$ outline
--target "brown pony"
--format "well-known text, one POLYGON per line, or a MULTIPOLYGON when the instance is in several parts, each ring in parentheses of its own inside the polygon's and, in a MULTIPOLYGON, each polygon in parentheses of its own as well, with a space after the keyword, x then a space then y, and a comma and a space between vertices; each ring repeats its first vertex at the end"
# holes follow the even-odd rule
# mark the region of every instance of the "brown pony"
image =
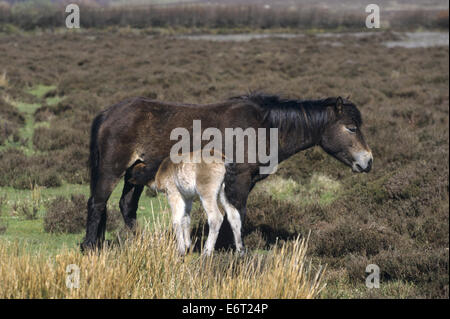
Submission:
MULTIPOLYGON (((145 184, 154 178, 160 164, 170 154, 172 146, 178 141, 169 139, 174 128, 186 128, 192 135, 194 120, 200 120, 203 128, 216 128, 224 133, 226 128, 240 128, 244 130, 251 128, 278 129, 278 163, 303 150, 318 145, 331 155, 343 163, 351 167, 354 172, 369 172, 373 161, 371 151, 365 141, 361 131, 362 119, 359 111, 353 103, 340 97, 317 100, 297 100, 283 99, 275 95, 251 94, 232 98, 221 103, 204 105, 166 103, 140 97, 127 100, 112 106, 100 113, 92 122, 90 148, 91 195, 88 202, 88 212, 86 236, 81 246, 82 249, 101 246, 104 240, 106 223, 106 204, 114 188, 123 176, 125 181, 120 203, 120 209, 126 225, 131 229, 135 227, 138 202, 145 184), (135 179, 134 184, 129 181, 133 166, 143 162, 145 167, 135 179)), ((246 151, 243 163, 234 163, 232 170, 227 170, 225 177, 225 194, 230 203, 240 211, 242 222, 245 216, 248 195, 256 183, 269 175, 260 172, 263 163, 258 156, 255 162, 250 162, 246 151)), ((244 141, 237 138, 233 141, 233 147, 242 146, 244 141)), ((201 141, 202 147, 209 141, 201 141)))

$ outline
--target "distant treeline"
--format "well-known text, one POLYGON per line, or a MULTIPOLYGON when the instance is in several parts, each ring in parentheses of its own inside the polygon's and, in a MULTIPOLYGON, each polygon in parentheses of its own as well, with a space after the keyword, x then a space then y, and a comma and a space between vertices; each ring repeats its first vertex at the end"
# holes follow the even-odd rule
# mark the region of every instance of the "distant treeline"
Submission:
MULTIPOLYGON (((304 8, 269 8, 253 5, 192 5, 127 7, 122 6, 116 7, 80 6, 80 19, 81 27, 88 28, 103 28, 113 26, 127 26, 135 28, 167 27, 180 28, 238 28, 243 27, 263 29, 282 28, 315 29, 361 29, 365 28, 366 13, 363 11, 335 11, 319 8, 310 7, 304 8)), ((13 5, 0 1, 0 30, 5 30, 9 25, 25 30, 32 30, 38 28, 56 28, 65 26, 65 8, 46 1, 34 3, 26 2, 13 5)), ((430 28, 448 28, 448 10, 439 11, 435 10, 418 10, 414 11, 397 11, 382 13, 381 19, 383 27, 389 27, 397 29, 430 28)))

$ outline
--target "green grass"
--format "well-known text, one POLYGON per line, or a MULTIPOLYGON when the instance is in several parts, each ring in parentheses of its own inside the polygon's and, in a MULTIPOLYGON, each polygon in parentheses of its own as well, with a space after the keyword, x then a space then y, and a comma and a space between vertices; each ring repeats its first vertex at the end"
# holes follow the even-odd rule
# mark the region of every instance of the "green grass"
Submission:
MULTIPOLYGON (((12 147, 23 151, 25 155, 29 156, 37 153, 33 146, 33 136, 35 128, 44 126, 49 127, 51 123, 45 122, 35 123, 34 118, 34 114, 38 108, 42 106, 42 103, 27 103, 20 101, 10 101, 17 109, 20 112, 24 115, 25 121, 24 126, 19 131, 20 136, 26 143, 15 142, 8 140, 4 145, 0 147, 0 151, 12 147)), ((58 104, 63 98, 58 96, 48 97, 43 100, 44 96, 49 92, 56 89, 56 86, 52 85, 44 85, 40 84, 25 90, 27 92, 51 106, 58 104)))
POLYGON ((25 121, 24 126, 19 129, 20 138, 26 142, 22 143, 21 141, 15 142, 11 140, 7 140, 4 145, 0 146, 0 150, 7 149, 13 147, 21 150, 27 155, 31 155, 35 153, 33 146, 33 137, 35 126, 34 117, 34 113, 40 106, 40 104, 34 103, 28 103, 13 101, 10 102, 24 115, 25 121))
POLYGON ((326 275, 327 279, 327 286, 321 293, 320 298, 325 299, 350 299, 385 298, 385 296, 389 296, 390 298, 401 299, 414 298, 414 292, 417 288, 412 282, 405 282, 398 280, 386 282, 380 281, 380 285, 379 288, 368 288, 363 281, 357 284, 353 283, 349 280, 345 270, 344 270, 338 274, 331 271, 331 272, 326 275))
MULTIPOLYGON (((54 188, 39 188, 40 195, 38 201, 38 218, 34 220, 26 220, 13 210, 16 205, 32 205, 32 190, 20 190, 9 187, 0 187, 0 193, 7 197, 2 208, 2 223, 7 225, 6 233, 0 234, 0 240, 5 240, 14 242, 25 243, 30 250, 42 250, 43 247, 48 250, 50 254, 56 253, 65 247, 72 248, 76 248, 83 238, 84 233, 74 234, 49 234, 44 231, 43 221, 46 211, 46 205, 58 196, 69 197, 73 194, 84 194, 87 198, 89 195, 89 185, 81 185, 65 184, 60 187, 54 188)), ((154 219, 159 218, 168 223, 167 203, 165 197, 160 193, 158 197, 150 198, 144 195, 141 198, 138 213, 138 223, 143 224, 153 224, 154 219)), ((120 182, 115 189, 111 196, 108 207, 117 209, 123 186, 123 182, 120 182)), ((112 239, 114 234, 107 232, 107 238, 112 239)))
POLYGON ((49 92, 56 89, 57 87, 54 85, 47 85, 39 84, 26 90, 29 93, 40 99, 41 99, 49 92))
POLYGON ((24 127, 20 129, 20 133, 21 137, 27 140, 25 147, 23 147, 24 152, 28 155, 33 153, 33 144, 34 124, 34 120, 33 113, 41 106, 38 104, 29 104, 20 102, 14 104, 20 112, 22 112, 25 116, 25 123, 24 127))
POLYGON ((63 98, 58 96, 53 96, 55 97, 50 97, 46 99, 46 103, 51 106, 56 105, 61 101, 63 100, 63 98))
POLYGON ((303 199, 301 204, 305 205, 313 203, 318 203, 325 206, 330 204, 337 199, 342 193, 340 183, 327 176, 320 174, 314 174, 308 183, 302 184, 290 178, 286 179, 276 175, 267 179, 255 187, 255 192, 262 192, 273 197, 275 199, 282 201, 286 201, 294 203, 298 203, 299 198, 303 199))
POLYGON ((7 219, 6 223, 7 225, 7 231, 2 235, 0 235, 0 240, 4 240, 21 244, 26 244, 26 246, 30 252, 39 250, 44 251, 48 251, 49 254, 55 253, 65 247, 70 248, 76 248, 78 243, 82 241, 82 236, 79 234, 60 234, 56 235, 47 233, 44 232, 42 217, 35 220, 27 220, 7 219))

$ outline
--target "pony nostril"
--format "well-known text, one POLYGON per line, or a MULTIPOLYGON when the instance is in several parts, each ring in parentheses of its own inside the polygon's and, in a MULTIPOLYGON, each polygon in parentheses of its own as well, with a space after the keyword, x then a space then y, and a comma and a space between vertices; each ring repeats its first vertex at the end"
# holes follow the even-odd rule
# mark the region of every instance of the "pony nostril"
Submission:
POLYGON ((366 170, 364 171, 368 172, 370 171, 372 166, 373 160, 374 159, 370 159, 367 164, 366 170))

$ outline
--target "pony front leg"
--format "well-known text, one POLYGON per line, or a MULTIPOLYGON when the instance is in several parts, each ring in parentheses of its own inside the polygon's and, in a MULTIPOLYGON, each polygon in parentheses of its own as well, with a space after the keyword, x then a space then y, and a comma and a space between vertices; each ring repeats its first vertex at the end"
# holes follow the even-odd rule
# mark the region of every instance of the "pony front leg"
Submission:
POLYGON ((239 212, 227 199, 225 193, 224 186, 223 184, 220 193, 220 200, 222 205, 226 212, 228 220, 232 229, 234 237, 236 250, 241 257, 245 252, 244 246, 242 240, 241 230, 242 226, 241 217, 239 212))

